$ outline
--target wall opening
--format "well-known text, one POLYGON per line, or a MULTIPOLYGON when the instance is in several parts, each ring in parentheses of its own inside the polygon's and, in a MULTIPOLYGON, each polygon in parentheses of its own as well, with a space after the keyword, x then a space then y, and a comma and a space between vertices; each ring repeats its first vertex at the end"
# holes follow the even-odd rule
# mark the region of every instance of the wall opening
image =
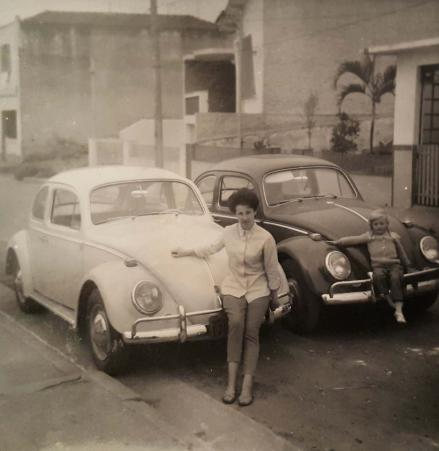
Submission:
MULTIPOLYGON (((189 94, 193 92, 207 92, 207 106, 208 112, 224 112, 226 113, 235 112, 235 67, 233 63, 229 61, 187 61, 185 64, 185 93, 189 94)), ((188 110, 184 114, 193 114, 198 110, 194 100, 187 97, 187 106, 188 110)))
POLYGON ((15 139, 17 138, 17 126, 16 111, 14 110, 10 110, 6 111, 2 111, 2 127, 4 138, 15 139))

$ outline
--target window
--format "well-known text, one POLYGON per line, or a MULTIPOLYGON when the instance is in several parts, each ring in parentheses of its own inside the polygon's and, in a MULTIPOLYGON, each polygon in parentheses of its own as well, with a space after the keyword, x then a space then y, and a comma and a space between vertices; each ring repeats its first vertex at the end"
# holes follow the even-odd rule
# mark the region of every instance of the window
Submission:
POLYGON ((240 189, 245 188, 249 189, 254 190, 254 186, 251 181, 245 178, 237 176, 224 176, 221 183, 220 198, 219 202, 222 207, 228 207, 228 200, 232 194, 240 189))
POLYGON ((203 213, 201 209, 199 201, 195 195, 194 191, 187 185, 183 183, 172 183, 173 196, 175 204, 175 208, 181 212, 186 213, 184 214, 199 215, 203 213))
POLYGON ((193 96, 189 97, 186 97, 185 102, 185 114, 188 115, 192 115, 198 113, 200 109, 199 104, 199 96, 193 96))
POLYGON ((212 175, 204 177, 198 184, 198 187, 209 208, 211 208, 213 204, 213 198, 216 179, 216 176, 212 175))
POLYGON ((1 65, 0 72, 1 72, 9 74, 11 70, 11 63, 10 46, 9 44, 5 44, 1 46, 1 56, 0 61, 1 65))
POLYGON ((170 214, 177 212, 189 215, 200 215, 204 213, 199 201, 192 188, 185 183, 175 181, 149 180, 122 183, 100 187, 91 192, 90 201, 91 221, 96 225, 111 221, 150 215, 170 214))
POLYGON ((421 117, 421 144, 439 144, 439 65, 433 66, 426 66, 422 68, 422 94, 421 117))
POLYGON ((7 111, 3 111, 2 114, 2 121, 4 134, 6 138, 15 139, 17 138, 17 130, 16 115, 16 111, 14 110, 11 110, 7 111))
POLYGON ((74 229, 80 229, 81 221, 78 198, 73 192, 63 189, 57 189, 54 193, 51 221, 54 224, 68 227, 74 229))
POLYGON ((48 187, 43 187, 38 193, 34 201, 32 211, 32 216, 37 219, 43 220, 45 211, 46 204, 48 193, 48 187))
POLYGON ((290 201, 296 199, 312 197, 330 197, 355 198, 356 194, 346 178, 340 171, 332 168, 308 168, 288 169, 267 175, 264 180, 264 188, 267 204, 271 206, 290 201))

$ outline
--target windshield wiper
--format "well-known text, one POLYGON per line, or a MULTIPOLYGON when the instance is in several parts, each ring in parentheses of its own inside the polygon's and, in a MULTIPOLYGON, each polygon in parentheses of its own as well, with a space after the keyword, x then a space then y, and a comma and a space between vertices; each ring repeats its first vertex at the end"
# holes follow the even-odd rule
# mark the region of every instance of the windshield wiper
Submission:
POLYGON ((270 206, 278 206, 286 203, 297 202, 301 202, 304 200, 311 199, 326 198, 337 199, 338 197, 337 195, 333 194, 324 194, 320 195, 315 195, 303 196, 292 199, 284 200, 277 202, 273 204, 270 204, 270 206))
POLYGON ((160 213, 165 214, 183 214, 184 212, 184 210, 179 209, 175 208, 175 209, 170 208, 170 209, 165 210, 160 213))
POLYGON ((181 210, 175 209, 166 209, 168 210, 150 212, 134 215, 132 217, 133 220, 138 217, 145 216, 157 215, 168 214, 184 214, 185 212, 181 210))
POLYGON ((320 194, 322 195, 317 195, 312 197, 319 198, 326 198, 337 199, 338 197, 337 195, 333 194, 320 194))
POLYGON ((95 225, 97 225, 105 223, 114 221, 124 219, 132 217, 130 216, 114 216, 116 217, 111 217, 95 223, 95 225))

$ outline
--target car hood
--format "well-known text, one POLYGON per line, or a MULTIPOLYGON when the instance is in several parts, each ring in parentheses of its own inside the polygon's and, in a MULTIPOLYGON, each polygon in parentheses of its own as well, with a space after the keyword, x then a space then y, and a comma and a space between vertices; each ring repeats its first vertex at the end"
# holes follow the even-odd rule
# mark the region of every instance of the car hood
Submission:
MULTIPOLYGON (((363 200, 349 199, 343 199, 313 198, 289 203, 278 206, 271 209, 269 215, 270 219, 302 229, 308 232, 320 233, 326 239, 335 240, 345 236, 359 235, 369 230, 369 224, 367 219, 372 211, 377 208, 366 204, 363 200)), ((413 258, 411 250, 411 241, 405 226, 396 218, 389 215, 390 229, 400 235, 403 245, 410 258, 413 258)))
POLYGON ((176 303, 184 306, 187 311, 210 309, 218 306, 214 287, 220 285, 228 270, 227 257, 224 250, 210 257, 207 261, 196 257, 188 257, 176 258, 172 257, 171 250, 177 247, 191 248, 213 242, 221 236, 222 228, 213 222, 209 216, 194 216, 167 214, 124 219, 119 221, 99 225, 94 232, 93 241, 124 254, 128 257, 134 258, 148 270, 163 286, 176 303))

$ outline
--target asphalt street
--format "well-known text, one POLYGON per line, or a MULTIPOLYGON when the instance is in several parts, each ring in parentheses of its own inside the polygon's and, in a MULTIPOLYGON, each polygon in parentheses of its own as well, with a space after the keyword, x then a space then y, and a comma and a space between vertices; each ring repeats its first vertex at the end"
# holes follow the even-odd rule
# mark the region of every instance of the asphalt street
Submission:
MULTIPOLYGON (((389 450, 426 451, 439 449, 439 302, 430 311, 411 320, 406 327, 397 326, 390 313, 371 306, 360 306, 331 309, 320 330, 306 337, 294 335, 278 324, 262 333, 260 362, 257 378, 255 404, 246 408, 231 406, 304 450, 338 451, 357 450, 389 450)), ((118 380, 137 392, 141 398, 171 422, 190 427, 195 412, 181 412, 179 400, 180 393, 207 394, 212 409, 224 407, 219 401, 223 391, 226 374, 224 341, 177 344, 166 344, 135 348, 130 371, 118 380)), ((63 321, 46 312, 35 315, 25 315, 16 308, 14 297, 10 294, 0 297, 0 309, 48 343, 85 367, 92 365, 87 349, 63 321)), ((0 258, 4 261, 5 242, 13 232, 24 226, 31 202, 38 185, 31 182, 17 182, 9 177, 0 177, 0 258)), ((9 284, 8 280, 2 275, 3 282, 9 284)))

